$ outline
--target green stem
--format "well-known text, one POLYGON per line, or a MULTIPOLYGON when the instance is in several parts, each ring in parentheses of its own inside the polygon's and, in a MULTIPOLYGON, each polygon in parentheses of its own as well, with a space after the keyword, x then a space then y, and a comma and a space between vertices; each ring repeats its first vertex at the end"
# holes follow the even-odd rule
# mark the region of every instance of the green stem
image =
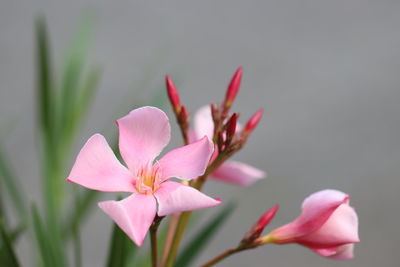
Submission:
POLYGON ((224 259, 231 255, 236 253, 244 249, 236 248, 232 248, 227 250, 214 258, 206 263, 200 266, 203 267, 209 267, 214 265, 224 259))
POLYGON ((177 229, 178 224, 181 214, 179 213, 177 214, 173 214, 169 222, 167 233, 167 235, 164 246, 163 251, 161 262, 161 266, 164 266, 166 262, 172 243, 173 242, 175 233, 177 229))
POLYGON ((160 217, 156 216, 152 225, 150 228, 150 232, 151 248, 152 263, 152 267, 157 267, 158 265, 158 253, 157 236, 157 232, 159 225, 161 221, 164 217, 160 217))
POLYGON ((190 212, 185 212, 181 214, 180 220, 179 220, 176 232, 168 254, 167 261, 166 259, 165 267, 172 267, 174 263, 176 257, 180 242, 181 242, 183 235, 192 212, 188 211, 190 212))

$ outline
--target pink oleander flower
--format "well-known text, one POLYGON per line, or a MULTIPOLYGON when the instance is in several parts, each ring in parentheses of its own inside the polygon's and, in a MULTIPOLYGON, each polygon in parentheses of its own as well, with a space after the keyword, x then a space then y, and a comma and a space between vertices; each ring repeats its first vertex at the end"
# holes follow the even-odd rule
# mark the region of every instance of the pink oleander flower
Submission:
POLYGON ((108 192, 128 192, 133 194, 120 201, 105 201, 99 203, 99 207, 114 220, 117 225, 140 247, 156 215, 163 216, 178 212, 212 207, 218 205, 221 201, 211 198, 191 187, 168 180, 173 177, 185 180, 196 178, 204 173, 213 152, 213 145, 206 136, 189 145, 172 150, 157 161, 155 159, 170 140, 170 126, 168 118, 164 112, 154 107, 143 107, 134 110, 124 117, 116 121, 119 128, 119 150, 127 166, 123 166, 115 156, 104 137, 99 134, 93 135, 82 148, 67 180, 91 189, 108 192))
MULTIPOLYGON (((266 177, 266 173, 263 171, 244 163, 230 160, 228 160, 215 170, 210 176, 214 179, 220 181, 237 185, 246 186, 250 185, 260 179, 266 177)), ((214 127, 210 107, 208 106, 204 106, 195 113, 194 120, 194 129, 190 133, 190 141, 192 142, 197 140, 205 135, 212 139, 214 127)), ((238 123, 235 130, 241 131, 241 127, 238 123)))
POLYGON ((358 217, 353 207, 349 206, 349 196, 342 192, 334 190, 324 190, 315 193, 305 199, 302 205, 302 212, 294 221, 274 230, 268 235, 263 238, 266 241, 278 244, 295 243, 305 246, 311 249, 315 252, 323 256, 339 260, 345 260, 353 258, 353 253, 354 243, 359 243, 358 228, 358 217))

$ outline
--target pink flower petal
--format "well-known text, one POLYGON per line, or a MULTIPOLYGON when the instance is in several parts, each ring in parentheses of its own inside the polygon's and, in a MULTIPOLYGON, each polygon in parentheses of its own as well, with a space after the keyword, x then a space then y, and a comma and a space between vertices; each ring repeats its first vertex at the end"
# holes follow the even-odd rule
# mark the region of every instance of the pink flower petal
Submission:
POLYGON ((348 244, 339 247, 336 252, 337 253, 328 257, 335 260, 349 260, 354 258, 354 244, 348 244))
POLYGON ((327 257, 331 259, 338 260, 348 260, 353 258, 354 257, 353 253, 354 249, 354 244, 348 244, 346 245, 338 246, 330 248, 316 249, 312 249, 313 251, 322 256, 327 257))
POLYGON ((184 185, 176 182, 168 181, 163 183, 162 183, 160 187, 154 194, 157 199, 158 203, 158 215, 163 216, 179 212, 201 209, 206 208, 213 207, 221 203, 221 201, 211 198, 197 190, 189 186, 184 185))
POLYGON ((327 248, 320 248, 312 249, 314 252, 324 257, 329 257, 335 255, 337 252, 338 247, 336 246, 337 247, 327 248))
MULTIPOLYGON (((210 106, 203 106, 195 113, 194 118, 194 131, 190 134, 190 138, 191 142, 192 142, 201 138, 206 135, 207 136, 211 139, 213 138, 214 127, 213 118, 212 120, 211 110, 210 106)), ((236 133, 240 132, 243 128, 243 126, 238 122, 237 121, 236 128, 236 133)))
POLYGON ((239 162, 233 161, 227 161, 215 170, 211 175, 213 179, 221 181, 242 186, 248 186, 261 179, 265 177, 266 173, 247 164, 239 162))
POLYGON ((213 137, 213 133, 214 129, 213 120, 211 115, 211 111, 210 106, 204 106, 198 110, 195 114, 194 119, 194 131, 197 138, 195 140, 202 138, 204 136, 208 136, 211 140, 213 137))
POLYGON ((313 194, 304 200, 302 207, 302 213, 292 222, 273 231, 273 235, 276 239, 277 243, 287 243, 292 242, 319 229, 329 218, 336 209, 342 204, 348 202, 348 196, 342 192, 335 190, 323 190, 313 194))
POLYGON ((119 147, 121 154, 131 171, 135 171, 146 164, 150 163, 159 155, 162 150, 170 141, 170 126, 168 118, 163 111, 157 108, 148 106, 133 110, 128 115, 116 121, 119 128, 119 147))
POLYGON ((172 177, 174 177, 185 180, 189 180, 197 177, 204 174, 206 168, 210 160, 211 155, 213 151, 213 145, 206 136, 200 140, 191 144, 172 150, 160 159, 159 163, 161 170, 162 176, 162 180, 172 177))
POLYGON ((134 178, 130 171, 121 164, 116 157, 103 136, 99 134, 95 134, 88 140, 79 153, 72 169, 67 179, 67 180, 81 185, 90 189, 109 192, 134 192, 134 178))
POLYGON ((153 195, 137 194, 134 194, 120 201, 105 201, 98 204, 101 209, 112 218, 115 223, 139 246, 141 246, 146 235, 156 215, 156 201, 153 195))
POLYGON ((355 243, 359 242, 358 231, 358 219, 357 215, 352 207, 347 204, 342 204, 334 211, 327 221, 323 224, 321 228, 305 236, 300 238, 298 242, 305 245, 313 247, 324 246, 338 246, 350 243, 355 243))

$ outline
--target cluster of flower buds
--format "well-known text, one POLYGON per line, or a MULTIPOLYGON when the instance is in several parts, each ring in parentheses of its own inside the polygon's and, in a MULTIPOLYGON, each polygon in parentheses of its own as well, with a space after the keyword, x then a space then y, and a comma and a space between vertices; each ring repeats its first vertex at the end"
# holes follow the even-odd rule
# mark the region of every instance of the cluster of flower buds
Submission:
MULTIPOLYGON (((238 123, 239 113, 229 113, 238 93, 242 78, 243 68, 239 67, 234 74, 230 82, 226 91, 225 99, 220 103, 210 105, 209 110, 203 110, 201 116, 206 117, 211 116, 210 120, 212 132, 205 134, 212 140, 215 145, 215 151, 211 163, 215 163, 215 169, 236 152, 241 149, 246 142, 250 134, 255 129, 262 117, 263 113, 262 109, 258 110, 247 122, 244 127, 238 123)), ((167 75, 166 79, 167 91, 171 104, 185 141, 192 142, 189 126, 189 114, 185 106, 181 105, 178 92, 171 78, 167 75)), ((252 168, 253 176, 260 178, 266 175, 258 170, 252 168)), ((250 183, 242 182, 233 182, 242 185, 250 183)), ((201 122, 204 124, 209 124, 209 122, 201 122)), ((239 168, 243 170, 243 165, 239 168)))
POLYGON ((237 113, 230 114, 229 112, 238 94, 242 78, 243 68, 239 67, 232 78, 227 89, 224 101, 219 104, 211 104, 211 113, 214 124, 214 141, 217 145, 219 151, 229 155, 231 155, 238 150, 243 147, 250 133, 255 129, 262 117, 263 111, 262 109, 259 110, 249 119, 244 128, 238 125, 238 120, 239 114, 237 113))

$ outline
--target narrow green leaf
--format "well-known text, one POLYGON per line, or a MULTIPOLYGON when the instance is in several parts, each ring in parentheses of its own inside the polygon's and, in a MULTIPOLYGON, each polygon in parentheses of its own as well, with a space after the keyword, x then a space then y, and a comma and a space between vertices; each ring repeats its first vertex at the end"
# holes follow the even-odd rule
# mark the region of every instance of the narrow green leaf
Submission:
POLYGON ((123 267, 128 266, 128 259, 132 258, 137 252, 137 247, 123 231, 114 223, 113 226, 112 236, 108 256, 107 263, 106 267, 123 267))
POLYGON ((57 131, 55 122, 58 116, 55 108, 56 102, 54 83, 52 72, 52 66, 50 56, 50 48, 45 19, 39 16, 36 20, 36 41, 37 53, 36 58, 38 108, 39 130, 42 143, 42 154, 43 152, 42 165, 43 170, 42 179, 43 193, 44 197, 43 201, 46 208, 46 221, 48 225, 48 231, 52 231, 52 235, 57 236, 56 229, 59 222, 58 215, 58 211, 62 204, 63 198, 63 188, 62 170, 60 166, 58 147, 56 140, 56 135, 57 131))
POLYGON ((1 243, 0 252, 0 262, 3 266, 18 267, 20 266, 15 252, 12 246, 12 242, 6 230, 2 221, 0 219, 0 245, 1 243))
POLYGON ((11 168, 11 164, 8 161, 4 151, 1 142, 0 145, 0 178, 4 187, 3 192, 6 192, 11 199, 11 204, 15 207, 13 207, 19 216, 21 221, 25 221, 26 216, 26 212, 25 199, 20 186, 18 185, 18 181, 11 168))
POLYGON ((42 136, 44 140, 48 140, 52 145, 54 140, 53 132, 54 126, 53 128, 54 118, 53 120, 54 113, 53 106, 54 100, 52 86, 51 62, 50 57, 49 43, 47 34, 47 30, 45 21, 43 17, 36 18, 36 32, 37 64, 36 68, 37 72, 38 105, 38 115, 41 127, 40 127, 42 136))
POLYGON ((35 235, 41 258, 45 267, 48 267, 59 266, 57 260, 55 256, 54 249, 51 245, 51 242, 48 236, 46 236, 45 226, 43 224, 41 220, 37 210, 35 206, 33 206, 32 209, 32 214, 34 227, 35 235))
POLYGON ((235 208, 237 204, 229 203, 217 214, 203 227, 200 230, 193 238, 179 255, 176 262, 173 266, 189 266, 192 261, 196 258, 211 239, 220 227, 222 227, 224 223, 228 218, 235 208))

